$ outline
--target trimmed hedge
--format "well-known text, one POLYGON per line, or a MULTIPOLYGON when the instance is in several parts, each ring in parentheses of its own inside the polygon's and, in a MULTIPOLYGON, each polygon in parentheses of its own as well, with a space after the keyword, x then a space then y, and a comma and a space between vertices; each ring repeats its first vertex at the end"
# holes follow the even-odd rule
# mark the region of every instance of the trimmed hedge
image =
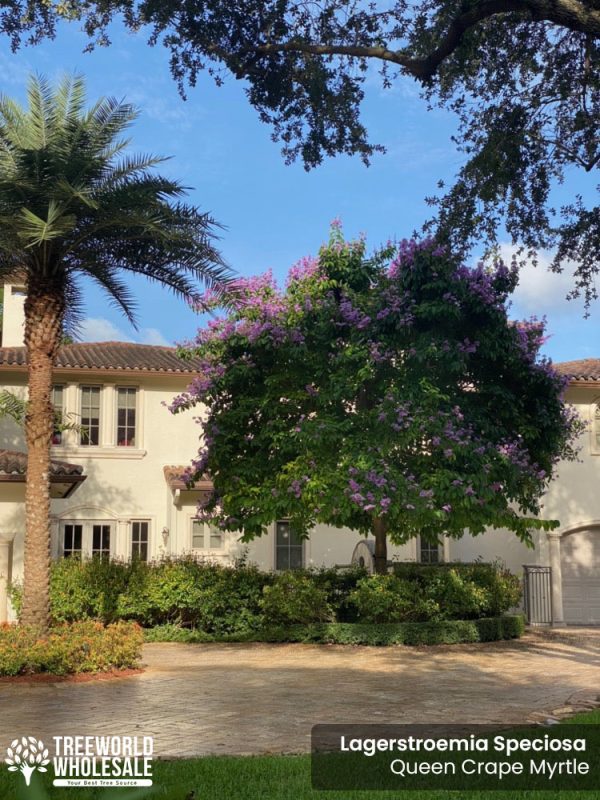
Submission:
POLYGON ((49 673, 57 675, 100 672, 138 667, 143 641, 143 631, 136 623, 120 622, 105 627, 99 622, 85 621, 54 627, 43 637, 35 627, 10 625, 0 626, 0 676, 14 676, 22 674, 49 673))
POLYGON ((523 615, 503 615, 497 617, 474 620, 453 620, 422 622, 367 624, 359 623, 319 623, 301 626, 269 627, 242 635, 215 636, 196 630, 183 629, 176 626, 162 626, 147 630, 144 635, 147 642, 176 642, 197 643, 220 642, 260 642, 283 643, 288 642, 383 646, 388 645, 434 645, 497 641, 521 637, 526 629, 523 615))
MULTIPOLYGON (((224 566, 187 557, 163 559, 152 563, 65 559, 52 563, 50 593, 51 617, 54 624, 96 619, 106 624, 121 620, 131 620, 146 628, 167 625, 193 629, 214 637, 248 635, 264 629, 330 623, 390 624, 471 620, 501 616, 518 605, 521 590, 518 578, 498 565, 482 564, 464 564, 438 567, 397 564, 393 575, 368 575, 361 569, 321 569, 267 573, 249 565, 224 566)), ((13 587, 11 599, 18 609, 20 596, 19 587, 13 587)))

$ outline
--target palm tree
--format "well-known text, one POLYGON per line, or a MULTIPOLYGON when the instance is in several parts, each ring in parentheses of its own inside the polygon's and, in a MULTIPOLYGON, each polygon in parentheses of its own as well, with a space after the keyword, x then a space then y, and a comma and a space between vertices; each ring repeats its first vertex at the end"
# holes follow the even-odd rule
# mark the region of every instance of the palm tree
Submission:
POLYGON ((64 329, 74 325, 82 306, 81 278, 90 278, 135 325, 135 301, 123 278, 124 273, 142 275, 167 287, 186 300, 197 296, 199 280, 218 293, 226 292, 230 274, 214 245, 214 220, 182 201, 185 191, 181 184, 155 173, 154 168, 165 159, 128 153, 129 140, 122 135, 139 114, 131 105, 105 97, 86 110, 85 80, 77 75, 64 77, 55 88, 44 77, 30 77, 27 108, 6 97, 0 97, 0 281, 17 273, 26 280, 25 323, 29 398, 25 424, 28 455, 25 508, 26 518, 22 623, 47 627, 50 551, 49 515, 50 511, 49 466, 54 417, 51 399, 53 365, 64 329))

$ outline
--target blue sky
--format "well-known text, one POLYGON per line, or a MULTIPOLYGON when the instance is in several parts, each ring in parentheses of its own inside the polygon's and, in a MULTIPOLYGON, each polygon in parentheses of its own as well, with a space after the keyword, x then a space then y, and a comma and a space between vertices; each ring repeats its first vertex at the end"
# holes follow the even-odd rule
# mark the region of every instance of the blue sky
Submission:
MULTIPOLYGON (((202 76, 185 103, 179 96, 169 72, 167 54, 162 47, 148 48, 142 35, 132 36, 115 24, 111 47, 83 54, 86 39, 74 25, 64 26, 55 40, 11 55, 5 38, 0 55, 0 91, 23 99, 28 72, 39 71, 54 79, 65 71, 80 71, 87 77, 90 100, 102 95, 114 95, 139 105, 142 115, 132 130, 133 150, 173 156, 163 170, 193 188, 189 198, 225 226, 220 247, 229 264, 241 274, 253 274, 271 268, 281 279, 298 257, 315 252, 326 237, 331 219, 341 216, 347 236, 365 232, 373 247, 392 237, 408 236, 425 221, 429 211, 423 198, 434 193, 438 178, 451 179, 462 161, 449 139, 455 128, 453 116, 443 111, 428 111, 411 80, 398 81, 391 90, 383 91, 375 75, 370 82, 364 116, 373 139, 387 146, 387 154, 377 155, 368 169, 356 158, 338 157, 307 174, 300 164, 286 166, 269 128, 260 122, 243 93, 243 85, 229 77, 224 88, 216 88, 209 76, 202 76)), ((600 307, 593 308, 591 318, 584 321, 581 303, 564 300, 570 284, 568 275, 550 275, 543 267, 525 269, 514 303, 514 316, 547 315, 551 336, 544 350, 556 360, 600 356, 600 307)), ((178 300, 141 280, 132 281, 138 299, 140 329, 136 333, 93 287, 87 287, 86 319, 82 336, 88 340, 127 339, 152 343, 171 343, 188 339, 201 321, 178 300)), ((590 188, 577 174, 560 193, 590 188)))

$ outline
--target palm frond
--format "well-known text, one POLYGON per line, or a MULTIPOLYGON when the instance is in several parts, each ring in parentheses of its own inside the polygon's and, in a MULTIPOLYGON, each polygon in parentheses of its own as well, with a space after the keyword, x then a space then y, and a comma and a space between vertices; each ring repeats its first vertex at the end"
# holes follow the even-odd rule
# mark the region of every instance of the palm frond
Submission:
POLYGON ((185 298, 197 297, 202 286, 209 286, 226 296, 232 274, 216 248, 218 226, 209 216, 183 201, 187 191, 183 184, 159 174, 156 168, 166 160, 162 156, 124 153, 130 145, 125 133, 139 114, 131 104, 111 98, 102 98, 86 110, 85 84, 81 75, 65 76, 55 89, 41 75, 30 78, 26 110, 8 98, 0 97, 0 276, 11 273, 17 266, 26 270, 30 286, 42 281, 66 300, 66 325, 75 326, 81 314, 82 296, 76 276, 85 275, 94 280, 127 318, 135 325, 135 299, 122 277, 124 273, 138 274, 161 284, 185 298))
POLYGON ((19 235, 27 248, 37 247, 41 244, 63 236, 74 228, 76 221, 75 215, 64 213, 64 207, 55 201, 51 200, 48 206, 46 219, 41 218, 25 207, 21 209, 21 223, 19 235))
POLYGON ((50 83, 44 76, 37 74, 30 77, 27 88, 29 127, 32 137, 31 144, 41 148, 47 145, 51 130, 54 102, 54 94, 50 83))
POLYGON ((27 407, 27 402, 13 393, 7 390, 0 390, 0 418, 11 418, 20 428, 24 426, 27 407))

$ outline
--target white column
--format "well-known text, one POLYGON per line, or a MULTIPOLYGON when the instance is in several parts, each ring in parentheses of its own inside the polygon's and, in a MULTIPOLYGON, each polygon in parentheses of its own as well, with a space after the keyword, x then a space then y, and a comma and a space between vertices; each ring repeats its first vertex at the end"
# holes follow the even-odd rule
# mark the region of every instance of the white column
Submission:
MULTIPOLYGON (((69 383, 65 386, 64 403, 64 409, 66 413, 66 422, 75 422, 78 426, 81 421, 78 384, 73 383, 69 383)), ((74 447, 78 446, 79 442, 80 431, 75 429, 62 431, 62 444, 66 447, 74 447)))
POLYGON ((113 553, 117 558, 127 560, 131 555, 129 547, 130 519, 117 519, 115 535, 116 537, 113 553))
POLYGON ((560 548, 561 534, 556 532, 548 532, 547 536, 549 548, 549 559, 552 572, 552 623, 553 627, 565 627, 563 607, 561 559, 560 548))
POLYGON ((116 392, 114 384, 104 384, 101 394, 101 400, 100 445, 103 447, 110 447, 114 446, 116 433, 115 427, 116 411, 116 392))
POLYGON ((8 581, 10 573, 10 542, 0 538, 0 623, 7 621, 8 615, 8 581))

